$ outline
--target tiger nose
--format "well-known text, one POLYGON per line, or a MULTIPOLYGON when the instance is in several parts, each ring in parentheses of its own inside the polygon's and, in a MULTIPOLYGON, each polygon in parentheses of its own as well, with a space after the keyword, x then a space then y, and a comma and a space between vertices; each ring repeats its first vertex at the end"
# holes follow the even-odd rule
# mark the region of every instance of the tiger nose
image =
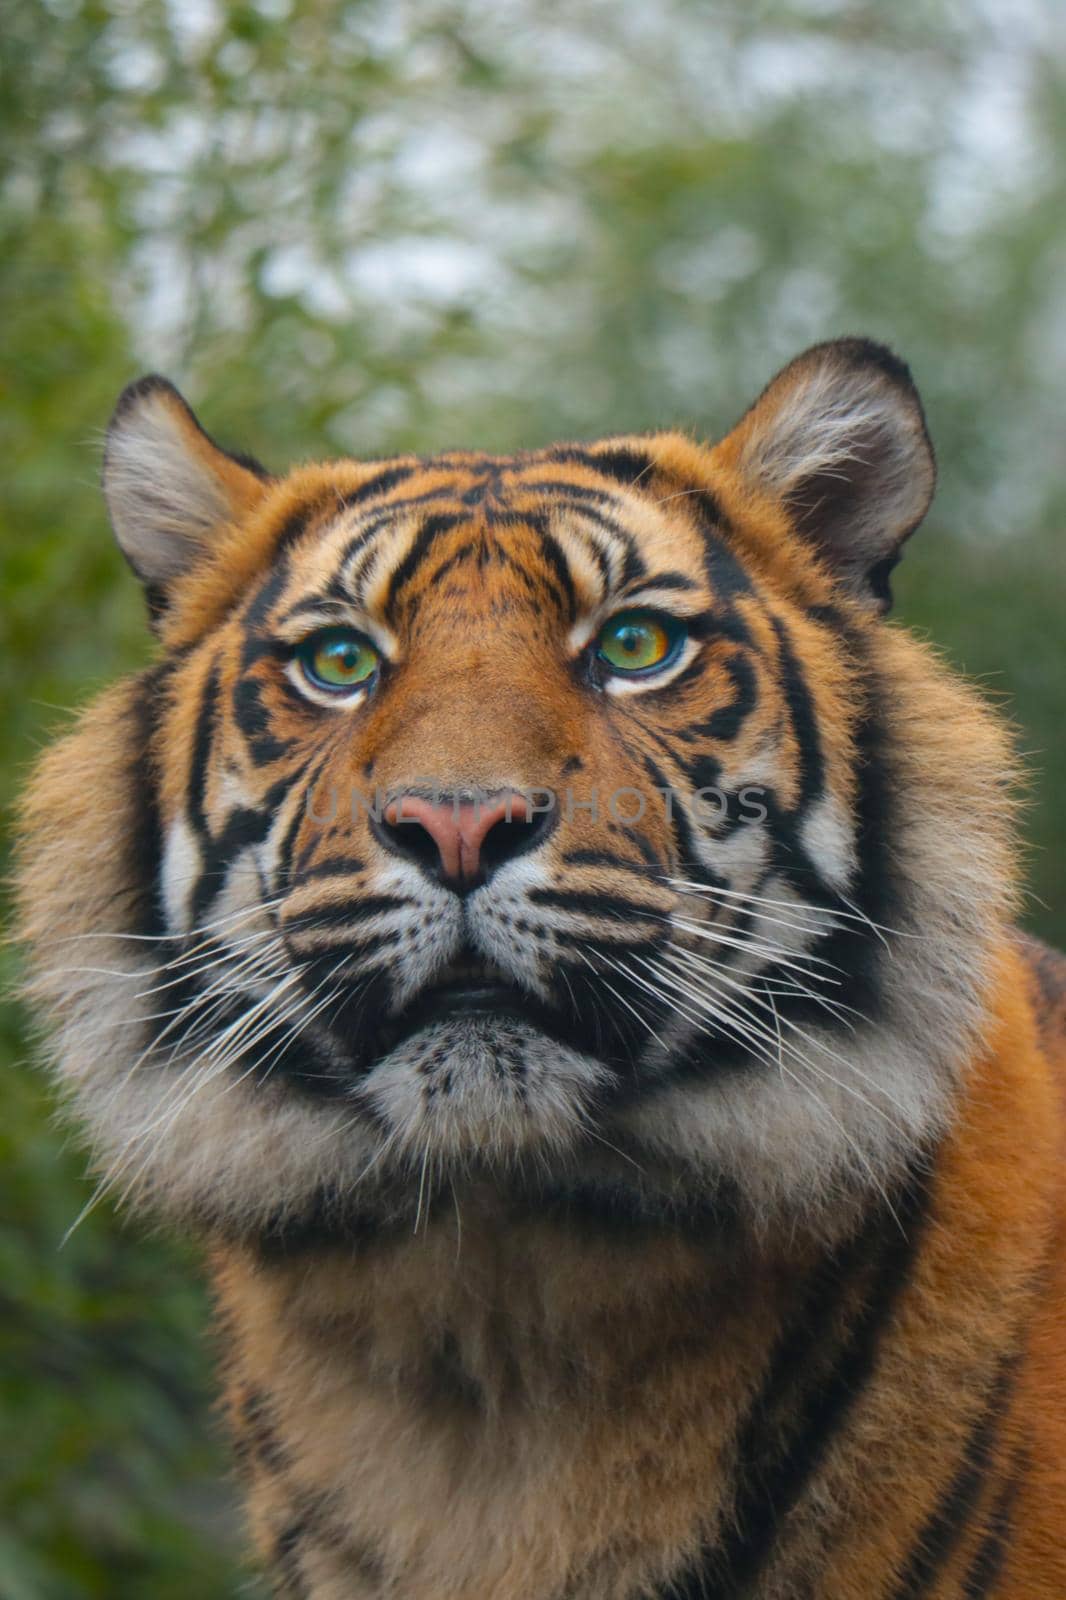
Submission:
POLYGON ((436 802, 411 792, 400 795, 383 808, 381 823, 373 831, 390 852, 414 861, 449 888, 463 894, 485 882, 500 866, 540 843, 551 828, 552 811, 534 808, 521 792, 510 790, 490 796, 457 796, 436 802))

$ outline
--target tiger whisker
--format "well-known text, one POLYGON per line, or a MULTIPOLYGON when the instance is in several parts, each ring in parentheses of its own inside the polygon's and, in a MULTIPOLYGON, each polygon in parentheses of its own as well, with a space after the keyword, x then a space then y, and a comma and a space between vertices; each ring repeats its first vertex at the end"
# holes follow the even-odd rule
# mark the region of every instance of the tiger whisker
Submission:
POLYGON ((428 1139, 424 1146, 422 1160, 414 1224, 412 1232, 418 1234, 422 1216, 428 1162, 430 1157, 430 1145, 428 1139))
MULTIPOLYGON (((600 981, 651 1035, 665 1049, 663 1040, 647 1019, 640 1014, 631 1003, 610 984, 608 980, 600 975, 600 981)), ((618 963, 601 951, 596 951, 596 955, 607 963, 613 970, 621 972, 626 975, 618 963)), ((578 949, 576 953, 584 960, 591 970, 596 970, 586 953, 578 949)))
POLYGON ((807 1084, 780 1059, 779 1064, 781 1075, 792 1080, 799 1089, 813 1099, 822 1114, 828 1117, 841 1134, 847 1146, 863 1167, 897 1226, 902 1232, 902 1225, 886 1187, 859 1143, 811 1084, 807 1084))
MULTIPOLYGON (((790 1019, 781 1017, 773 1006, 778 1027, 784 1027, 802 1039, 808 1046, 841 1065, 845 1070, 859 1077, 901 1114, 905 1116, 905 1110, 885 1088, 852 1062, 843 1057, 823 1041, 816 1038, 790 1019)), ((855 1095, 871 1109, 890 1120, 887 1113, 853 1087, 839 1080, 795 1047, 786 1045, 791 1055, 811 1070, 819 1073, 844 1091, 855 1095)), ((758 996, 749 994, 743 987, 734 983, 722 974, 713 974, 714 982, 724 982, 739 989, 742 997, 751 1003, 766 1005, 758 996)), ((748 1011, 744 1020, 755 1030, 764 1026, 748 1011)), ((713 975, 703 974, 705 981, 713 975)))
POLYGON ((211 958, 184 971, 176 970, 186 965, 185 961, 169 963, 160 971, 175 971, 177 975, 162 982, 136 992, 134 998, 141 999, 185 983, 206 972, 210 972, 224 963, 245 946, 267 941, 273 942, 279 952, 284 950, 273 929, 258 931, 228 945, 211 958))
POLYGON ((257 903, 249 907, 245 907, 207 923, 199 924, 180 936, 172 933, 156 934, 147 934, 108 930, 91 930, 63 936, 54 942, 58 944, 77 942, 84 939, 112 939, 124 942, 165 943, 173 944, 177 939, 195 938, 208 935, 231 922, 266 912, 282 904, 283 896, 257 903))
POLYGON ((839 985, 842 979, 828 976, 829 971, 846 975, 845 969, 807 952, 800 952, 753 937, 746 939, 727 934, 718 929, 675 915, 657 918, 669 925, 695 935, 707 942, 740 950, 746 953, 765 956, 783 967, 800 972, 809 977, 817 977, 818 981, 839 985), (826 969, 824 974, 815 974, 798 965, 798 959, 826 969))
MULTIPOLYGON (((242 1042, 249 1028, 253 1028, 259 1018, 268 1013, 281 992, 299 980, 300 970, 294 970, 279 982, 271 992, 253 1005, 248 1012, 213 1037, 210 1048, 200 1060, 192 1065, 201 1073, 197 1088, 202 1087, 222 1072, 242 1053, 245 1046, 242 1042), (225 1045, 220 1054, 219 1047, 225 1045)), ((153 1132, 159 1121, 158 1117, 140 1131, 140 1137, 145 1137, 153 1132)), ((163 1107, 173 1096, 173 1088, 163 1096, 163 1107)))
POLYGON ((328 975, 324 977, 308 996, 309 1009, 305 1012, 298 1013, 296 1021, 278 1042, 273 1056, 268 1064, 258 1063, 257 1067, 264 1081, 272 1072, 288 1043, 323 1012, 343 990, 343 984, 337 986, 322 996, 322 988, 332 980, 343 965, 346 958, 341 958, 328 975))
MULTIPOLYGON (((668 1001, 672 1009, 678 1010, 691 1021, 701 1028, 705 1025, 704 1020, 699 1014, 688 1009, 686 1005, 680 1004, 675 996, 671 996, 668 1001)), ((635 973, 630 972, 630 977, 661 1003, 667 998, 664 994, 661 986, 657 988, 635 973)), ((658 969, 644 957, 634 956, 634 960, 638 961, 656 976, 658 969)))
MULTIPOLYGON (((712 899, 727 898, 758 904, 765 904, 798 915, 809 913, 817 914, 814 908, 795 902, 782 902, 773 897, 761 896, 748 891, 731 890, 719 885, 704 885, 681 879, 668 877, 663 881, 685 893, 712 899)), ((836 907, 824 908, 826 916, 860 922, 877 932, 905 938, 922 938, 916 931, 894 928, 874 921, 843 894, 837 891, 840 898, 849 909, 841 910, 836 907)))
MULTIPOLYGON (((790 994, 809 998, 828 1013, 837 1017, 843 1025, 854 1031, 854 1024, 848 1020, 849 1015, 862 1023, 869 1019, 856 1008, 809 986, 797 977, 779 980, 774 984, 761 973, 755 973, 751 980, 753 988, 757 985, 760 991, 769 992, 773 990, 784 997, 790 994)), ((672 956, 679 957, 684 954, 688 961, 712 977, 724 977, 720 964, 707 959, 701 952, 674 945, 669 952, 672 956)), ((820 974, 808 974, 817 982, 828 981, 820 974)))

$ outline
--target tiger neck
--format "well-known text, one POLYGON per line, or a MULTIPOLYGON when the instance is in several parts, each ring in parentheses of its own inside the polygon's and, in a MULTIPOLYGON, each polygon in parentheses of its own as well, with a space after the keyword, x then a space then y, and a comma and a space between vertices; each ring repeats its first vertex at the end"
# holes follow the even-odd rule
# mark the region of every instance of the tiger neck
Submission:
MULTIPOLYGON (((302 1572, 313 1600, 401 1592, 417 1600, 453 1593, 468 1600, 563 1600, 563 1596, 630 1595, 635 1577, 664 1576, 675 1564, 674 1548, 729 1499, 731 1479, 726 1463, 734 1433, 772 1359, 783 1318, 800 1315, 804 1286, 831 1269, 826 1253, 811 1251, 804 1263, 744 1258, 730 1239, 659 1232, 629 1239, 555 1225, 507 1224, 470 1201, 404 1241, 269 1265, 232 1251, 216 1262, 216 1285, 229 1346, 228 1411, 248 1477, 251 1523, 268 1566, 278 1567, 279 1530, 294 1526, 293 1506, 312 1500, 319 1509, 301 1525, 302 1572), (605 1538, 602 1490, 612 1506, 605 1538)), ((840 1295, 848 1303, 853 1291, 842 1269, 840 1295)))
MULTIPOLYGON (((637 1594, 784 1595, 803 1578, 826 1600, 854 1600, 867 1574, 918 1560, 931 1525, 964 1556, 980 1540, 981 1517, 1020 1471, 1017 1360, 1038 1295, 1050 1226, 1058 1108, 1023 1010, 1006 1004, 984 1058, 973 1065, 957 1122, 925 1175, 919 1170, 833 1246, 790 1242, 784 1253, 718 1236, 597 1237, 555 1224, 509 1223, 473 1202, 407 1238, 266 1263, 249 1250, 229 1248, 215 1258, 215 1279, 228 1346, 228 1402, 247 1473, 250 1518, 266 1564, 296 1563, 312 1600, 397 1593, 419 1600, 451 1593, 469 1600, 629 1600, 637 1594), (974 1460, 974 1495, 944 1523, 944 1489, 974 1460)), ((1022 975, 1007 970, 1003 985, 1017 996, 1022 975)))

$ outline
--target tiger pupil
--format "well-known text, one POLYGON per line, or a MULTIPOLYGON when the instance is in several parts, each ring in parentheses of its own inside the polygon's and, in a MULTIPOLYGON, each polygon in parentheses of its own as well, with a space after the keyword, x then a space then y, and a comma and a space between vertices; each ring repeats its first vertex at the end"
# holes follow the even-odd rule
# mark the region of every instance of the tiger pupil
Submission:
POLYGON ((344 674, 350 674, 357 670, 362 657, 362 651, 358 646, 351 644, 327 645, 319 652, 320 662, 327 670, 339 671, 344 674))

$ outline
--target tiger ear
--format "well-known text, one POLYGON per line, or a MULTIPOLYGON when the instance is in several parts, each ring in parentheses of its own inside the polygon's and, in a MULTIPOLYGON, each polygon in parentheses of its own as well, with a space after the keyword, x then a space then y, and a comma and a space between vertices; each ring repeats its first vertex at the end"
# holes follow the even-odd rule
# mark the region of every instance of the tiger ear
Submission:
POLYGON ((919 397, 907 366, 883 345, 860 338, 846 338, 813 346, 782 369, 715 453, 753 486, 782 503, 796 531, 814 547, 841 587, 872 609, 884 613, 892 603, 888 578, 906 539, 924 517, 935 487, 935 462, 919 397))
POLYGON ((166 379, 153 374, 128 386, 119 398, 107 432, 103 471, 103 488, 117 542, 134 571, 145 586, 153 614, 165 606, 168 587, 212 548, 223 528, 241 518, 262 496, 269 475, 255 460, 228 454, 210 438, 176 388, 166 379))

